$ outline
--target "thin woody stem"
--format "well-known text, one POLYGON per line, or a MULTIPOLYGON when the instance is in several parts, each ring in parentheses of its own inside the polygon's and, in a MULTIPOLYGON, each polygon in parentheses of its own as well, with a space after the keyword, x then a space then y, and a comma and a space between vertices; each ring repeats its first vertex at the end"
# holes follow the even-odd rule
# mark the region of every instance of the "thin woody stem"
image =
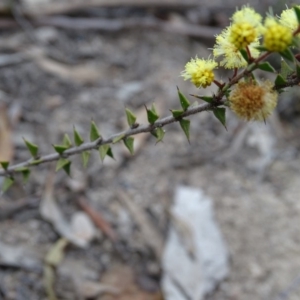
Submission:
MULTIPOLYGON (((223 98, 227 90, 235 84, 246 75, 250 74, 256 67, 258 63, 271 54, 270 52, 266 52, 252 62, 253 63, 240 73, 235 75, 226 85, 223 84, 216 95, 214 95, 212 103, 207 103, 194 106, 189 108, 178 118, 173 117, 172 115, 156 121, 154 124, 142 124, 135 128, 129 128, 129 129, 110 136, 106 139, 100 138, 92 142, 83 143, 83 144, 77 147, 72 147, 63 152, 61 155, 57 153, 41 156, 38 158, 32 158, 26 161, 9 167, 5 170, 4 169, 0 170, 0 177, 7 176, 11 176, 16 173, 20 172, 19 169, 30 167, 49 162, 56 161, 63 157, 66 158, 90 150, 98 150, 101 145, 112 144, 114 139, 122 135, 123 139, 137 134, 151 132, 157 128, 161 128, 169 124, 180 121, 181 119, 204 111, 211 110, 224 104, 225 100, 223 98)), ((291 78, 284 86, 274 85, 273 90, 279 90, 286 87, 289 87, 300 84, 300 78, 291 78)))
POLYGON ((164 127, 165 125, 179 121, 183 118, 189 116, 196 114, 200 112, 210 110, 225 103, 223 102, 220 102, 216 104, 201 104, 190 108, 181 114, 180 118, 176 118, 172 116, 169 116, 157 121, 153 124, 140 125, 136 128, 120 132, 116 134, 112 135, 106 139, 100 138, 92 142, 84 143, 78 147, 73 147, 68 149, 61 155, 57 153, 53 153, 45 156, 41 156, 37 159, 32 158, 24 162, 8 167, 7 170, 0 170, 0 176, 8 176, 18 172, 18 169, 27 167, 31 167, 37 165, 53 161, 56 161, 61 158, 67 158, 74 155, 90 150, 96 150, 102 145, 107 144, 111 144, 115 138, 122 135, 124 140, 127 137, 142 133, 152 132, 154 129, 164 127))

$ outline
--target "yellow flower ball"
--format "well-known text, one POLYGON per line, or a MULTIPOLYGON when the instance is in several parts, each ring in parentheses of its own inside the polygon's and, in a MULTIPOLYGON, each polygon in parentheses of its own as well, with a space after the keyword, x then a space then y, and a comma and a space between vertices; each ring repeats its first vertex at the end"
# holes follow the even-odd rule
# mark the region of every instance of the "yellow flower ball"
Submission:
POLYGON ((236 11, 231 18, 233 22, 232 25, 229 36, 229 40, 238 50, 243 49, 259 38, 262 31, 263 27, 261 23, 262 17, 251 8, 245 5, 241 10, 236 11))
POLYGON ((253 81, 245 82, 242 81, 238 83, 235 89, 231 93, 229 97, 230 108, 235 112, 237 116, 248 121, 253 120, 257 120, 262 121, 266 119, 274 110, 277 104, 278 93, 272 89, 272 83, 268 81, 263 82, 259 84, 253 81))
POLYGON ((217 64, 214 60, 208 59, 209 60, 199 59, 197 56, 194 60, 193 58, 185 65, 185 70, 181 72, 181 76, 186 80, 191 80, 191 81, 197 88, 201 87, 205 88, 210 85, 214 80, 214 74, 213 69, 217 68, 217 64))
MULTIPOLYGON (((291 8, 292 9, 287 9, 283 11, 282 12, 279 19, 280 24, 286 27, 287 27, 293 32, 297 29, 299 25, 298 22, 295 11, 291 8)), ((300 5, 296 6, 300 9, 300 5)), ((300 34, 296 35, 299 36, 300 36, 300 34)))
MULTIPOLYGON (((221 60, 220 65, 228 69, 241 68, 246 67, 248 63, 243 57, 238 48, 234 44, 230 42, 230 37, 232 29, 232 25, 223 30, 220 34, 216 36, 216 44, 214 45, 213 52, 215 58, 221 56, 225 57, 221 60)), ((257 58, 260 52, 254 47, 260 46, 257 38, 255 41, 248 45, 249 50, 253 58, 257 58)))
POLYGON ((268 17, 265 22, 264 42, 264 46, 268 51, 275 52, 281 52, 285 50, 291 45, 293 36, 291 31, 288 27, 284 26, 276 21, 274 18, 268 17))

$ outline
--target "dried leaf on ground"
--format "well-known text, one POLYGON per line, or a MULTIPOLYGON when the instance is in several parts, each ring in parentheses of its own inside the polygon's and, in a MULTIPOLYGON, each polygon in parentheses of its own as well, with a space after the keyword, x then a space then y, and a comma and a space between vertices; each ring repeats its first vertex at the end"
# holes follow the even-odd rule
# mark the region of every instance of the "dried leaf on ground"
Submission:
POLYGON ((120 265, 114 267, 103 275, 101 282, 108 285, 118 288, 120 292, 119 295, 110 295, 106 294, 101 297, 101 300, 142 300, 140 299, 147 300, 163 300, 162 296, 160 292, 156 293, 149 293, 144 291, 140 289, 136 283, 135 277, 132 269, 127 266, 121 265, 120 265))
POLYGON ((57 300, 56 294, 54 288, 55 281, 56 277, 56 269, 59 265, 63 259, 65 254, 65 249, 69 242, 69 241, 63 238, 61 238, 54 244, 47 254, 45 258, 44 275, 44 284, 45 288, 48 298, 48 300, 57 300))

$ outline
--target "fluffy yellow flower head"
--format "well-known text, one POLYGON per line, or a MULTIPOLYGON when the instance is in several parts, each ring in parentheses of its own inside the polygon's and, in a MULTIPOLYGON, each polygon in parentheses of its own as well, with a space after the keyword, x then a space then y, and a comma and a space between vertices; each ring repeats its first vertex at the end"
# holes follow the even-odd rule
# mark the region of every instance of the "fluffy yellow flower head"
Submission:
POLYGON ((229 97, 230 107, 237 115, 239 117, 248 121, 251 120, 257 120, 261 121, 266 119, 274 110, 277 104, 278 95, 277 92, 272 89, 272 83, 268 81, 259 84, 253 81, 248 82, 239 82, 236 87, 231 93, 229 97))
POLYGON ((277 22, 274 18, 271 17, 267 17, 265 21, 264 43, 264 45, 268 51, 275 52, 281 52, 285 50, 291 45, 293 36, 291 30, 287 27, 277 22))
POLYGON ((261 15, 257 13, 251 8, 245 5, 242 9, 235 12, 232 17, 232 23, 230 32, 229 36, 229 40, 238 50, 243 49, 258 39, 262 31, 263 27, 261 23, 262 19, 261 15))
POLYGON ((193 58, 186 64, 185 69, 185 70, 181 72, 181 76, 186 80, 190 79, 193 84, 197 87, 203 87, 205 88, 213 83, 214 77, 213 69, 217 67, 217 63, 213 60, 207 59, 209 60, 199 59, 197 56, 194 60, 193 58))
MULTIPOLYGON (((230 26, 223 30, 220 34, 216 36, 216 44, 214 45, 213 52, 214 57, 224 56, 223 60, 221 60, 220 65, 228 69, 238 68, 242 68, 247 66, 247 62, 240 53, 238 48, 233 44, 231 43, 229 38, 231 34, 232 27, 230 26)), ((248 47, 252 57, 256 59, 259 55, 259 51, 255 47, 259 46, 258 38, 248 46, 248 47)))
MULTIPOLYGON (((287 9, 283 11, 282 10, 279 21, 283 26, 288 27, 293 33, 298 27, 298 21, 294 9, 287 9)), ((300 9, 300 5, 296 6, 300 9)), ((300 34, 296 35, 299 36, 300 36, 300 34)))

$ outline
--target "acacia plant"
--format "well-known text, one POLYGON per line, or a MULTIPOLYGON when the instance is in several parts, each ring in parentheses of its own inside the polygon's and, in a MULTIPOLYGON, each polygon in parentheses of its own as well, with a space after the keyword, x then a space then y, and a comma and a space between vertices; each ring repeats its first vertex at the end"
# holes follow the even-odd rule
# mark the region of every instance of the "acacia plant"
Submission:
POLYGON ((1 161, 0 176, 4 176, 2 191, 6 191, 13 183, 16 175, 21 173, 25 181, 29 178, 31 167, 57 160, 56 170, 64 169, 70 175, 71 162, 70 157, 81 153, 84 167, 89 159, 90 150, 98 150, 102 161, 107 156, 113 157, 112 145, 122 141, 131 153, 134 154, 134 135, 141 133, 148 132, 156 137, 156 142, 162 141, 165 133, 163 127, 171 123, 178 122, 189 141, 190 120, 186 117, 205 111, 211 111, 226 129, 226 109, 230 109, 239 117, 247 121, 265 121, 276 107, 279 93, 284 92, 286 88, 300 84, 300 5, 282 11, 281 16, 274 16, 271 11, 264 18, 249 6, 245 6, 235 12, 231 18, 231 24, 216 36, 216 42, 212 50, 213 58, 192 58, 186 65, 181 75, 185 80, 190 80, 198 89, 204 89, 212 84, 216 85, 218 89, 214 95, 190 95, 202 100, 207 103, 191 105, 189 100, 178 90, 181 108, 171 110, 171 115, 164 118, 160 118, 154 106, 146 109, 148 124, 139 124, 133 112, 126 107, 125 111, 129 128, 106 138, 101 136, 95 122, 91 121, 89 142, 85 142, 74 126, 73 133, 73 143, 67 134, 65 134, 62 144, 53 145, 54 153, 46 155, 41 154, 37 145, 25 139, 23 139, 32 157, 26 161, 10 166, 8 161, 1 161), (258 69, 276 74, 275 82, 257 80, 253 72, 258 69), (232 76, 225 82, 216 79, 215 70, 218 66, 232 70, 232 76), (281 69, 277 72, 266 59, 272 54, 277 54, 278 60, 281 60, 281 69))

